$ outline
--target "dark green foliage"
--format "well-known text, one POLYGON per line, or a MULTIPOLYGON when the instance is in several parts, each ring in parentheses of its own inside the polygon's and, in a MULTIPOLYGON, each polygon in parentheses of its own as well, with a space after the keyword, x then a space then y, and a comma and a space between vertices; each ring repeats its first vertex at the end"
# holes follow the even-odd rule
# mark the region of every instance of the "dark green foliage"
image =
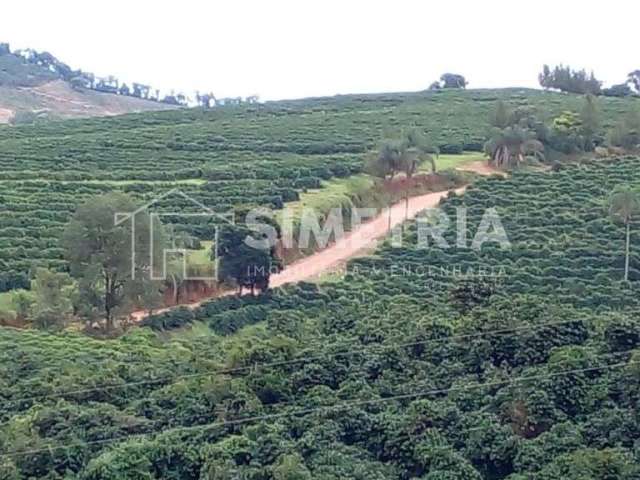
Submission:
POLYGON ((221 281, 237 286, 241 295, 243 288, 248 288, 253 295, 255 288, 262 292, 266 291, 269 287, 270 276, 281 271, 281 263, 276 254, 276 240, 280 237, 273 226, 273 242, 269 239, 266 233, 251 230, 249 226, 243 222, 237 225, 226 225, 221 228, 217 245, 214 245, 212 255, 217 254, 219 262, 218 276, 221 281))
POLYGON ((464 76, 459 74, 449 73, 444 73, 440 78, 442 88, 448 89, 449 88, 460 88, 465 89, 468 83, 464 76))
MULTIPOLYGON (((637 157, 627 157, 548 172, 518 172, 509 178, 488 178, 477 182, 462 196, 451 194, 441 208, 454 219, 457 207, 468 207, 468 233, 475 233, 486 208, 496 208, 512 245, 508 250, 488 241, 478 250, 457 247, 455 230, 444 233, 450 248, 418 248, 415 224, 406 225, 403 249, 385 245, 372 256, 351 261, 345 279, 319 284, 301 283, 254 296, 221 298, 193 310, 181 309, 148 319, 149 328, 137 328, 117 339, 99 342, 73 331, 53 332, 0 328, 0 456, 0 475, 12 480, 25 478, 193 480, 243 478, 257 480, 309 479, 332 480, 487 479, 531 480, 567 478, 635 480, 638 476, 640 357, 637 331, 640 256, 631 250, 629 283, 620 281, 624 267, 624 231, 608 215, 606 200, 617 184, 640 185, 637 157), (210 335, 184 331, 195 321, 211 326, 210 335), (463 302, 451 303, 451 292, 463 302)), ((90 183, 49 182, 46 189, 26 181, 27 198, 73 206, 72 193, 101 190, 90 183)), ((303 162, 274 173, 264 167, 259 176, 266 184, 294 171, 306 178, 322 178, 337 160, 282 155, 303 162)), ((10 239, 23 227, 36 239, 67 217, 52 209, 41 212, 46 225, 21 225, 22 215, 7 215, 10 239)), ((250 184, 220 162, 222 198, 250 184)), ((294 102, 289 107, 307 112, 298 118, 306 128, 314 113, 294 102)), ((18 202, 14 194, 3 193, 17 212, 35 208, 18 202)), ((137 183, 126 187, 150 197, 155 187, 137 183)), ((364 100, 342 99, 353 114, 364 100)), ((162 128, 162 115, 148 117, 154 128, 162 128)), ((28 149, 28 139, 5 141, 28 149)), ((239 163, 257 158, 228 155, 239 163)), ((193 124, 181 131, 185 138, 195 129, 193 124)), ((196 225, 192 228, 206 232, 210 225, 196 225)), ((6 246, 14 255, 20 247, 6 246)))
POLYGON ((602 92, 604 96, 615 97, 626 97, 631 96, 633 92, 626 82, 625 84, 620 84, 612 85, 611 87, 605 88, 602 92))
POLYGON ((190 325, 194 320, 194 313, 189 308, 181 307, 176 309, 150 316, 144 319, 141 323, 142 326, 147 326, 155 330, 169 330, 184 327, 190 325))
POLYGON ((542 73, 539 76, 539 82, 542 87, 546 89, 555 89, 563 92, 599 95, 601 92, 601 85, 603 83, 596 79, 593 72, 589 74, 584 70, 573 71, 569 66, 557 65, 552 71, 548 65, 544 65, 542 73))

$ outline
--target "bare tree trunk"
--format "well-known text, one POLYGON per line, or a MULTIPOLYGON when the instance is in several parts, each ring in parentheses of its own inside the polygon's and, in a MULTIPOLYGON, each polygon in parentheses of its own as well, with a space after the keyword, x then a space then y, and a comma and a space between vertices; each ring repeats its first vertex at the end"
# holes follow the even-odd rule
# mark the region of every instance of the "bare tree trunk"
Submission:
POLYGON ((391 231, 391 204, 388 208, 388 231, 391 231))
POLYGON ((630 246, 630 222, 627 222, 626 227, 626 244, 625 265, 625 281, 628 281, 629 275, 629 268, 630 246))

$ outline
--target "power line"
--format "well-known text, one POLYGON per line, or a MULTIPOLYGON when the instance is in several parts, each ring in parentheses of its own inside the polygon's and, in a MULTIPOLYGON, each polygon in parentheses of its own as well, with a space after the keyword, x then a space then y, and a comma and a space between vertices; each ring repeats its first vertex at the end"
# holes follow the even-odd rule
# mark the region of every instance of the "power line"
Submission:
POLYGON ((481 384, 430 390, 419 392, 397 395, 378 399, 346 401, 335 405, 296 410, 289 412, 274 413, 239 419, 186 427, 175 427, 156 432, 142 434, 124 435, 107 439, 53 446, 47 448, 9 452, 1 455, 0 458, 12 457, 52 451, 74 447, 81 447, 91 445, 109 444, 128 439, 146 437, 150 435, 159 435, 169 432, 204 430, 221 427, 244 424, 259 421, 276 419, 295 416, 305 416, 316 412, 337 410, 338 411, 353 407, 378 404, 392 401, 407 400, 432 395, 439 395, 455 391, 461 391, 512 384, 524 381, 540 380, 574 374, 592 372, 639 364, 636 360, 604 366, 569 370, 543 375, 537 375, 517 377, 511 380, 497 381, 481 384))
MULTIPOLYGON (((397 344, 372 343, 364 348, 336 353, 326 353, 309 357, 301 357, 290 360, 258 364, 258 363, 248 366, 229 368, 220 368, 197 373, 171 376, 156 379, 105 385, 97 387, 87 388, 47 394, 40 394, 14 399, 6 399, 7 402, 17 403, 41 399, 57 398, 72 395, 88 394, 94 392, 148 385, 167 383, 174 383, 180 380, 196 378, 212 375, 225 375, 249 371, 256 371, 264 368, 281 367, 331 358, 346 357, 369 352, 376 347, 384 350, 400 348, 408 348, 435 343, 443 343, 455 341, 509 333, 516 334, 522 332, 578 322, 582 320, 566 320, 564 321, 552 322, 531 326, 516 327, 509 329, 501 329, 471 334, 443 337, 435 339, 397 344)), ((339 346, 345 348, 349 344, 345 342, 336 342, 325 347, 339 346)))

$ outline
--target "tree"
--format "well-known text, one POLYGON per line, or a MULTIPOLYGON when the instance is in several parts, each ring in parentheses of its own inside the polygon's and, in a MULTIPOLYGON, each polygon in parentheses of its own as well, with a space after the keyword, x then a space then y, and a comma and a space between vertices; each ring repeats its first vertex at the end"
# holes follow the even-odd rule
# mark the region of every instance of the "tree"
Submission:
POLYGON ((505 129, 494 129, 490 139, 485 144, 484 148, 485 152, 490 158, 489 162, 499 168, 509 168, 515 166, 519 166, 527 157, 531 157, 544 160, 544 145, 537 138, 535 133, 517 125, 508 127, 505 129))
POLYGON ((442 84, 442 88, 460 88, 465 89, 468 83, 464 76, 458 74, 450 73, 444 73, 440 78, 442 84))
POLYGON ((609 199, 609 213, 615 219, 622 222, 625 226, 626 230, 625 253, 625 264, 624 279, 628 282, 629 274, 630 238, 630 233, 631 223, 640 212, 640 196, 637 190, 635 190, 628 186, 623 186, 614 190, 609 199))
POLYGON ((72 88, 76 90, 81 91, 88 87, 87 81, 85 77, 81 76, 76 76, 72 78, 71 77, 70 83, 72 88))
MULTIPOLYGON (((269 288, 270 276, 274 273, 278 273, 283 268, 277 255, 275 246, 265 244, 263 248, 249 244, 248 240, 252 239, 259 242, 266 240, 264 236, 251 230, 245 225, 229 225, 221 228, 218 238, 217 252, 219 264, 218 269, 220 280, 235 284, 238 288, 238 294, 241 295, 243 288, 249 288, 253 296, 256 288, 263 292, 269 288)), ((216 247, 214 244, 211 258, 216 261, 214 255, 216 247)))
POLYGON ((497 103, 495 108, 490 114, 489 122, 493 127, 503 129, 513 124, 513 112, 503 100, 499 100, 497 103))
POLYGON ((18 319, 25 321, 31 314, 32 308, 35 301, 34 294, 33 292, 25 290, 18 290, 11 293, 11 303, 15 310, 18 319))
POLYGON ((68 274, 55 272, 42 268, 37 268, 35 276, 31 288, 34 299, 32 309, 32 313, 35 324, 41 328, 48 328, 64 325, 66 320, 73 312, 73 298, 76 285, 68 274))
POLYGON ((625 83, 621 84, 615 84, 608 88, 604 88, 602 92, 604 96, 615 97, 625 97, 629 96, 633 94, 633 92, 629 85, 625 83))
POLYGON ((618 122, 608 134, 607 140, 610 145, 620 147, 629 150, 636 149, 640 143, 640 111, 637 109, 633 109, 625 117, 622 121, 618 122))
MULTIPOLYGON (((399 167, 405 174, 409 181, 422 164, 429 163, 431 167, 431 172, 435 173, 437 168, 436 163, 436 158, 439 154, 438 147, 433 146, 423 133, 416 129, 412 129, 406 136, 406 145, 400 158, 399 167)), ((411 187, 410 182, 407 182, 407 188, 405 192, 405 219, 408 218, 409 189, 411 187)))
POLYGON ((557 65, 552 71, 548 65, 544 65, 542 73, 538 77, 540 85, 546 89, 554 89, 571 93, 600 95, 602 82, 597 80, 593 72, 588 74, 584 69, 574 71, 569 66, 557 65))
POLYGON ((581 127, 581 132, 584 138, 585 150, 592 151, 595 147, 596 136, 600 130, 600 116, 596 97, 590 94, 585 97, 585 100, 580 113, 581 127))
POLYGON ((640 70, 634 70, 628 74, 628 78, 627 83, 632 85, 634 90, 636 93, 640 93, 640 70))
POLYGON ((152 222, 150 215, 144 210, 138 211, 140 206, 126 194, 114 192, 92 198, 78 208, 62 235, 65 257, 70 265, 72 275, 78 280, 82 314, 88 318, 99 316, 105 319, 107 331, 113 329, 116 316, 127 307, 144 302, 149 289, 147 283, 152 281, 152 267, 161 265, 164 245, 164 232, 159 222, 152 222), (151 229, 153 229, 153 244, 151 240, 151 229))
POLYGON ((420 131, 416 129, 411 129, 406 136, 407 147, 410 149, 412 148, 417 151, 418 155, 415 162, 406 164, 403 170, 408 177, 410 177, 415 173, 419 166, 425 163, 429 163, 431 167, 431 172, 435 173, 437 169, 436 160, 440 152, 439 148, 431 143, 427 137, 420 131))
POLYGON ((118 94, 125 96, 129 96, 131 93, 131 91, 129 87, 126 83, 124 83, 120 86, 118 94))

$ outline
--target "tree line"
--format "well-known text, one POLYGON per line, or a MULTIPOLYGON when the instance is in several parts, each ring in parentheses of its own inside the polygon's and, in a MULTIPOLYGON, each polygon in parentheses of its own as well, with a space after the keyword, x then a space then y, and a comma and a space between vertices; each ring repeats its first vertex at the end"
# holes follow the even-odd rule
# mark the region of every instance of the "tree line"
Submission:
POLYGON ((163 95, 159 89, 142 83, 134 82, 130 83, 122 82, 116 77, 112 75, 98 77, 94 73, 81 70, 75 70, 48 52, 39 52, 33 49, 28 49, 12 51, 8 43, 0 43, 0 56, 7 55, 12 55, 20 59, 27 64, 39 66, 59 76, 59 78, 67 82, 76 90, 90 90, 117 95, 128 96, 151 101, 180 106, 188 106, 194 103, 198 106, 208 108, 219 106, 257 103, 260 98, 256 95, 245 97, 234 97, 216 98, 212 92, 206 93, 195 92, 193 98, 184 93, 172 90, 163 95))
POLYGON ((589 72, 583 69, 575 70, 570 67, 561 64, 552 68, 545 64, 538 78, 540 85, 545 89, 551 89, 569 93, 600 95, 615 97, 623 97, 640 94, 640 70, 635 70, 629 73, 625 82, 613 85, 607 88, 603 88, 603 82, 597 79, 593 71, 589 72))

